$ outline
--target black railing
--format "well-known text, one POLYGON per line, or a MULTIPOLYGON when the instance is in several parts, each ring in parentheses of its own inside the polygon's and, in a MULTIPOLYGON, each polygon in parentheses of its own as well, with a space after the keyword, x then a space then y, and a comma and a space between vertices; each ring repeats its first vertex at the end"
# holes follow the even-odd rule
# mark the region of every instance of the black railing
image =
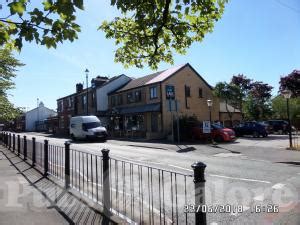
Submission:
POLYGON ((109 217, 114 214, 132 223, 147 224, 206 224, 206 215, 199 210, 198 213, 186 213, 187 205, 203 205, 205 201, 204 182, 205 184, 204 174, 205 164, 199 162, 192 165, 195 174, 187 174, 155 167, 149 166, 139 163, 110 157, 107 149, 102 149, 102 155, 98 155, 70 148, 70 143, 66 142, 64 147, 49 144, 46 139, 43 143, 38 141, 34 138, 30 139, 25 136, 24 137, 6 132, 1 132, 1 139, 6 147, 19 156, 41 171, 46 176, 50 175, 60 180, 64 181, 66 188, 72 188, 78 191, 83 195, 103 207, 104 214, 109 217))

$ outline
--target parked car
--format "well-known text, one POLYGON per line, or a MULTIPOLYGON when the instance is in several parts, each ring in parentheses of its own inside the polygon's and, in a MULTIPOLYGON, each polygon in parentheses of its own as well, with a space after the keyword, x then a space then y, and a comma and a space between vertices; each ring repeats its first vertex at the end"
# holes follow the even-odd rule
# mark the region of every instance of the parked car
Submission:
POLYGON ((107 131, 105 127, 101 126, 101 123, 99 119, 95 116, 75 116, 77 117, 72 117, 70 120, 70 135, 73 140, 78 139, 100 139, 104 141, 107 139, 107 131))
POLYGON ((216 124, 212 124, 211 127, 211 134, 209 134, 203 133, 203 131, 202 124, 200 125, 198 125, 192 128, 191 135, 193 139, 209 139, 211 136, 215 141, 219 142, 226 141, 234 141, 236 138, 235 132, 231 129, 223 127, 222 125, 216 124))
POLYGON ((287 134, 289 130, 289 126, 287 121, 283 120, 268 120, 267 122, 272 129, 272 132, 275 132, 281 134, 287 134))
POLYGON ((250 135, 251 135, 254 137, 258 137, 263 136, 261 137, 266 137, 268 136, 268 132, 266 126, 260 123, 256 122, 246 122, 234 127, 234 130, 237 136, 250 135))

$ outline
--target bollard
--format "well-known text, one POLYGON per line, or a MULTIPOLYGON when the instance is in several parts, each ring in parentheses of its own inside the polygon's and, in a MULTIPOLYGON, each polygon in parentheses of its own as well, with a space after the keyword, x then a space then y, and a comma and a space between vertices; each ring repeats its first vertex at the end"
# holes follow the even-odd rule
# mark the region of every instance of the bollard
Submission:
MULTIPOLYGON (((199 207, 200 205, 200 209, 201 209, 201 206, 205 204, 205 177, 204 173, 206 166, 207 165, 201 162, 197 162, 191 165, 194 171, 194 180, 195 196, 195 207, 199 207)), ((201 210, 197 210, 196 209, 195 216, 195 224, 198 225, 206 225, 206 213, 201 210)))
POLYGON ((24 150, 23 148, 24 160, 28 159, 27 158, 27 140, 25 135, 24 137, 24 150))
POLYGON ((32 167, 36 166, 35 165, 36 159, 36 152, 35 154, 36 150, 36 141, 35 137, 32 137, 32 167))
POLYGON ((48 140, 44 140, 44 176, 45 178, 48 174, 48 140))
POLYGON ((20 135, 17 135, 17 146, 18 156, 20 156, 20 135))
POLYGON ((5 134, 5 147, 9 146, 8 145, 8 137, 6 132, 5 134))
POLYGON ((103 157, 102 156, 103 162, 103 201, 104 213, 106 216, 110 216, 111 215, 110 210, 111 206, 110 205, 110 180, 109 161, 109 149, 103 149, 101 150, 103 157))
POLYGON ((13 134, 13 151, 15 151, 15 134, 13 134))
POLYGON ((65 142, 65 188, 69 188, 70 186, 70 142, 66 141, 68 142, 65 142))

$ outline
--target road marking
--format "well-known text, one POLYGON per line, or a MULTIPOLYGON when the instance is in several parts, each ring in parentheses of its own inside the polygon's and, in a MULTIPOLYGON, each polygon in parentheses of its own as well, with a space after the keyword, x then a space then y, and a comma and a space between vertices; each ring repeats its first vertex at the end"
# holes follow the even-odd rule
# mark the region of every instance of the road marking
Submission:
POLYGON ((210 225, 218 225, 218 223, 217 222, 214 222, 210 223, 210 225))
POLYGON ((259 195, 253 198, 254 200, 259 201, 263 201, 264 199, 264 194, 260 194, 262 195, 259 195))
POLYGON ((224 178, 236 180, 241 180, 245 181, 254 182, 266 183, 268 184, 272 182, 261 180, 252 179, 244 178, 232 177, 220 175, 213 174, 209 174, 210 176, 224 178))
POLYGON ((273 184, 272 189, 280 189, 284 187, 285 185, 286 184, 278 183, 274 185, 273 184))
POLYGON ((169 164, 167 165, 173 167, 180 169, 192 172, 194 171, 191 169, 189 169, 177 166, 169 164))

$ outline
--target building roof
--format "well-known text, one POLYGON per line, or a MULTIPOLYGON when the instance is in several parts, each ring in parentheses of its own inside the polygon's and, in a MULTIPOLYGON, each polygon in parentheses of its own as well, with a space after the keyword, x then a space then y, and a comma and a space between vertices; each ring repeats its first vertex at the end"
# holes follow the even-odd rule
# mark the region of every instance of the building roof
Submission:
MULTIPOLYGON (((223 113, 227 113, 226 107, 226 103, 224 102, 220 102, 220 112, 223 113)), ((227 103, 227 107, 229 112, 240 113, 240 110, 239 110, 228 104, 227 103)))
POLYGON ((148 75, 135 79, 132 80, 124 86, 116 91, 116 93, 122 92, 128 90, 140 87, 157 83, 165 81, 167 79, 185 67, 188 66, 201 78, 208 87, 212 89, 212 88, 197 72, 197 71, 192 68, 189 63, 187 63, 182 65, 181 65, 170 68, 169 69, 158 72, 148 75))
MULTIPOLYGON (((104 83, 100 86, 95 89, 103 87, 123 76, 127 76, 124 74, 120 74, 122 75, 118 75, 111 78, 104 83)), ((66 98, 77 95, 84 94, 86 93, 87 88, 83 89, 82 90, 82 91, 78 93, 76 92, 67 96, 63 97, 57 99, 57 101, 59 101, 66 98)), ((88 87, 89 92, 93 89, 92 87, 88 87)))

